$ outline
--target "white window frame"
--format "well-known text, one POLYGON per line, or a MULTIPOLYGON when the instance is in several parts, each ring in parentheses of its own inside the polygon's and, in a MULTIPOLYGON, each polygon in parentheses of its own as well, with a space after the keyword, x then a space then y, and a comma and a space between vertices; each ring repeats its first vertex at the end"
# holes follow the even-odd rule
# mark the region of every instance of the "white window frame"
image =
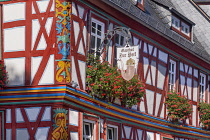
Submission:
POLYGON ((91 120, 84 119, 83 124, 83 140, 95 140, 96 136, 95 121, 91 121, 91 120), (91 130, 89 130, 90 135, 86 135, 85 133, 86 131, 84 125, 85 127, 85 124, 89 125, 91 130), (92 126, 92 128, 91 128, 91 124, 92 126))
POLYGON ((189 23, 184 20, 180 18, 173 15, 171 17, 171 25, 174 29, 174 30, 180 34, 180 35, 185 36, 188 38, 190 38, 192 34, 192 28, 189 23))
POLYGON ((118 126, 113 125, 109 124, 107 125, 107 140, 119 140, 118 139, 118 126), (113 135, 112 134, 112 138, 110 139, 109 138, 109 131, 108 130, 111 130, 113 135))
POLYGON ((172 15, 172 26, 177 29, 180 30, 180 19, 179 19, 176 17, 172 15), (176 24, 177 22, 177 26, 176 24))
POLYGON ((199 82, 199 93, 200 101, 201 101, 205 99, 205 95, 206 81, 206 75, 202 73, 200 73, 199 82))
POLYGON ((105 27, 105 23, 102 22, 94 18, 91 18, 91 42, 90 47, 91 51, 90 49, 91 52, 96 52, 98 48, 102 42, 104 38, 105 27), (92 32, 93 27, 92 23, 95 23, 96 25, 95 32, 96 33, 92 32), (96 38, 95 39, 94 46, 92 46, 92 36, 96 38), (97 39, 100 39, 101 40, 99 46, 97 46, 97 39), (101 26, 101 31, 98 30, 98 26, 101 26), (100 31, 101 35, 98 34, 100 31))
POLYGON ((190 34, 190 26, 183 22, 181 22, 181 32, 187 35, 188 37, 190 34), (186 30, 187 28, 187 32, 186 30))
POLYGON ((116 33, 116 34, 118 37, 118 41, 115 37, 115 46, 120 47, 124 47, 125 43, 125 36, 123 36, 123 34, 119 32, 116 33), (123 38, 123 43, 122 41, 123 38))
POLYGON ((169 71, 168 86, 168 90, 170 91, 174 91, 175 90, 176 80, 176 62, 172 60, 170 60, 169 63, 169 71))

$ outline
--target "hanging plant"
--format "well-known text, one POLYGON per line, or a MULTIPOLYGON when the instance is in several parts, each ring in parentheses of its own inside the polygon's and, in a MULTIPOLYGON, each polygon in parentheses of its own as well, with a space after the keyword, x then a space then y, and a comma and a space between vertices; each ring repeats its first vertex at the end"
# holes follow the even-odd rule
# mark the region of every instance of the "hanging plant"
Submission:
POLYGON ((209 129, 210 127, 210 104, 204 102, 200 102, 198 108, 199 112, 200 120, 201 123, 204 128, 209 129))
POLYGON ((1 89, 6 86, 7 82, 7 73, 5 68, 4 63, 1 59, 0 62, 0 89, 1 89))
POLYGON ((127 106, 126 105, 130 107, 137 104, 141 99, 145 93, 145 89, 144 86, 136 74, 130 81, 128 81, 124 80, 121 75, 117 68, 110 65, 107 61, 101 62, 98 56, 94 57, 95 56, 91 55, 88 58, 87 62, 88 66, 86 71, 87 75, 88 90, 91 95, 100 99, 104 100, 108 102, 114 102, 115 99, 118 98, 121 100, 121 104, 125 106, 127 106))
POLYGON ((166 101, 165 102, 168 112, 168 114, 169 120, 177 124, 179 123, 179 121, 185 122, 186 119, 190 117, 192 112, 192 108, 190 104, 190 101, 184 96, 179 94, 181 93, 172 92, 169 92, 166 97, 166 101))

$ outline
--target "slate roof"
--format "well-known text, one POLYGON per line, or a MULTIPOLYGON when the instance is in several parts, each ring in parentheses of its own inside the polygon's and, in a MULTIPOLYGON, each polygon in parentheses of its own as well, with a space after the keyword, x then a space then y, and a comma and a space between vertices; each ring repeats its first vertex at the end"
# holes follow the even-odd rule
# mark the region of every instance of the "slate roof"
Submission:
MULTIPOLYGON (((195 23, 195 26, 193 27, 194 31, 193 37, 194 35, 193 41, 195 42, 194 46, 205 50, 200 52, 201 53, 205 53, 206 50, 206 53, 210 54, 210 25, 208 20, 201 14, 200 15, 200 10, 194 7, 194 6, 190 1, 184 0, 186 1, 180 0, 161 0, 158 2, 162 2, 162 4, 164 4, 168 2, 166 1, 171 1, 172 3, 174 8, 180 13, 187 18, 195 23)), ((162 6, 160 4, 157 8, 161 9, 162 6)), ((155 2, 158 0, 152 0, 155 2)))
POLYGON ((206 16, 206 15, 201 13, 204 11, 200 11, 201 9, 192 1, 194 0, 145 0, 145 11, 143 11, 134 5, 133 4, 130 0, 101 0, 113 7, 124 13, 134 19, 151 29, 162 34, 163 34, 172 41, 177 44, 181 47, 194 54, 198 57, 209 63, 210 63, 210 22, 206 16), (194 23, 195 23, 193 35, 193 40, 191 41, 188 40, 170 29, 171 23, 171 8, 175 9, 175 10, 188 19, 194 23))

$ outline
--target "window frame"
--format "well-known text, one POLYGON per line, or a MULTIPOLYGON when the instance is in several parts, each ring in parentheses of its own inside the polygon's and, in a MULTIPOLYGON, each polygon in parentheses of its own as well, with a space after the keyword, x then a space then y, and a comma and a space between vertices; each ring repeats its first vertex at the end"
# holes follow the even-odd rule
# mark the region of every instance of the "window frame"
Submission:
POLYGON ((193 26, 191 24, 179 17, 174 14, 172 14, 171 17, 171 29, 173 30, 182 36, 189 40, 191 40, 192 34, 192 28, 193 26), (184 25, 189 27, 189 29, 188 33, 186 33, 182 30, 183 26, 184 25), (179 27, 176 26, 174 22, 175 22, 178 21, 179 27))
POLYGON ((106 127, 107 131, 107 140, 117 140, 118 138, 118 129, 119 131, 118 126, 109 124, 107 124, 107 129, 106 127), (109 139, 109 133, 108 129, 114 130, 113 131, 113 135, 112 139, 109 139))
POLYGON ((105 23, 93 17, 91 17, 90 24, 90 43, 89 52, 92 53, 92 52, 95 53, 100 46, 103 40, 105 31, 105 23), (95 33, 91 31, 93 31, 93 23, 97 24, 96 25, 95 33), (95 37, 94 46, 92 46, 92 36, 95 37), (100 39, 100 43, 98 47, 97 45, 98 45, 97 43, 97 39, 100 39), (98 26, 101 26, 101 31, 99 31, 98 30, 98 26), (101 35, 98 34, 98 32, 100 32, 101 35))
POLYGON ((174 91, 176 88, 176 81, 177 75, 176 77, 177 71, 177 62, 174 60, 170 59, 169 62, 168 77, 168 91, 174 91), (173 77, 173 81, 171 81, 171 76, 169 75, 173 75, 174 79, 173 77), (174 72, 170 69, 173 69, 171 67, 173 64, 173 68, 174 72), (171 83, 172 82, 174 83, 171 83))
POLYGON ((96 140, 96 122, 91 120, 85 119, 83 121, 83 140, 88 140, 86 139, 92 140, 96 140), (85 126, 84 128, 85 124, 89 124, 90 128, 93 130, 91 131, 92 130, 88 131, 92 133, 92 134, 88 136, 86 135, 85 134, 86 130, 85 132, 85 126), (92 129, 91 127, 92 124, 92 129))
POLYGON ((205 74, 201 72, 200 71, 199 78, 199 98, 200 102, 204 100, 205 100, 206 92, 206 85, 207 87, 206 83, 207 79, 206 78, 206 74, 205 74), (205 80, 200 80, 203 78, 205 80), (201 88, 202 87, 204 88, 201 88))

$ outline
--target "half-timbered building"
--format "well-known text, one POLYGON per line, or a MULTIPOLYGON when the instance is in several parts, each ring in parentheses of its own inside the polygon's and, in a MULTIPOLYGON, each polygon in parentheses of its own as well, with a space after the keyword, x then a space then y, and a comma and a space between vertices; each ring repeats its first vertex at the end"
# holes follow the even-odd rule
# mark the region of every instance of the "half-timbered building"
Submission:
POLYGON ((210 103, 210 22, 210 0, 205 0, 0 0, 0 19, 1 23, 0 58, 5 64, 8 75, 8 82, 7 87, 0 91, 0 140, 203 140, 210 140, 210 131, 201 126, 198 107, 199 102, 203 101, 210 103), (131 107, 122 106, 119 100, 111 103, 94 98, 87 93, 86 76, 86 63, 87 55, 103 47, 103 43, 108 32, 114 32, 102 56, 112 65, 117 65, 117 48, 125 46, 127 42, 125 34, 119 31, 115 31, 116 28, 128 29, 130 34, 129 45, 138 46, 138 62, 136 66, 136 73, 145 85, 146 93, 139 103, 131 107), (165 102, 167 93, 172 90, 179 92, 190 100, 193 111, 191 116, 182 127, 173 123, 168 118, 165 102))

